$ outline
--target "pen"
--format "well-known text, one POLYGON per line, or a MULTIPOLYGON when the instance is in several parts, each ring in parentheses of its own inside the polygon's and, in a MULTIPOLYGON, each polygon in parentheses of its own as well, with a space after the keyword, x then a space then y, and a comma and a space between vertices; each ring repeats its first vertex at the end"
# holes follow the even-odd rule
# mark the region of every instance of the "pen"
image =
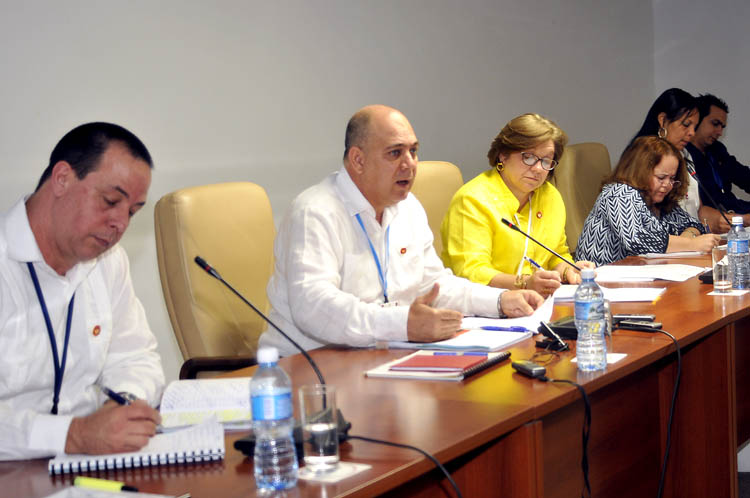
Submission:
POLYGON ((482 326, 478 328, 483 330, 494 331, 500 331, 523 332, 529 332, 530 330, 524 327, 520 326, 509 326, 505 327, 499 326, 482 326))
POLYGON ((524 259, 527 261, 538 270, 542 270, 542 269, 541 265, 540 265, 532 259, 528 257, 524 256, 524 259))
POLYGON ((460 353, 454 352, 435 352, 434 351, 433 356, 456 356, 460 355, 471 356, 487 356, 487 353, 472 351, 467 351, 465 352, 460 353))
POLYGON ((130 401, 118 393, 102 385, 99 385, 99 388, 111 399, 121 405, 129 405, 130 401))
POLYGON ((125 485, 124 482, 79 476, 74 479, 74 486, 85 488, 106 491, 125 491, 138 492, 138 489, 132 486, 125 485))
POLYGON ((710 226, 706 218, 704 218, 703 221, 703 223, 706 233, 711 233, 710 226))

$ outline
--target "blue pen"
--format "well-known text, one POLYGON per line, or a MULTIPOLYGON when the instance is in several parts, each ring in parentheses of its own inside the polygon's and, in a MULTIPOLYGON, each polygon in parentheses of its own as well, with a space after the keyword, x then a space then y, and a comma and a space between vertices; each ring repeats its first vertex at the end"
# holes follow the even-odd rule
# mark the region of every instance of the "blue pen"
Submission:
POLYGON ((528 257, 524 256, 524 259, 527 261, 538 270, 542 270, 542 269, 541 265, 540 265, 532 259, 528 257))
POLYGON ((454 352, 435 352, 434 351, 433 356, 455 356, 459 355, 474 356, 487 356, 487 353, 472 351, 467 351, 465 352, 460 353, 454 352))
POLYGON ((523 332, 529 332, 530 330, 524 327, 520 326, 510 326, 506 327, 496 326, 482 326, 479 328, 483 330, 496 331, 500 331, 523 332))
POLYGON ((129 405, 130 401, 118 393, 104 386, 100 385, 99 384, 99 388, 111 399, 121 405, 129 405))

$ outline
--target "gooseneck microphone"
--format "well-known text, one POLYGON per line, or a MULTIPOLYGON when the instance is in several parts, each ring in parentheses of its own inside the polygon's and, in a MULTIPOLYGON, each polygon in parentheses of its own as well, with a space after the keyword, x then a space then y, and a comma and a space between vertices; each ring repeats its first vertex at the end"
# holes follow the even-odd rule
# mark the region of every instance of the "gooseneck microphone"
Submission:
POLYGON ((222 283, 246 304, 251 307, 254 311, 277 331, 300 351, 310 364, 312 368, 315 372, 321 384, 326 384, 324 378, 315 362, 309 355, 300 345, 284 332, 276 325, 263 313, 231 285, 221 277, 219 273, 200 256, 196 256, 194 260, 196 264, 209 274, 218 280, 222 283))
MULTIPOLYGON (((307 352, 295 341, 275 324, 263 313, 230 284, 223 279, 219 273, 200 256, 194 258, 195 263, 210 275, 217 279, 223 284, 277 331, 300 351, 309 363, 316 374, 321 384, 326 385, 325 380, 317 365, 307 352)), ((347 438, 351 423, 345 419, 341 410, 337 408, 338 429, 339 441, 347 438)), ((254 444, 254 434, 235 441, 235 447, 247 455, 251 455, 254 444)), ((294 440, 299 442, 300 445, 303 440, 303 432, 300 424, 295 424, 294 433, 294 440)), ((325 400, 322 408, 326 409, 325 400)))
POLYGON ((501 217, 501 221, 510 228, 520 233, 534 242, 549 252, 553 254, 569 265, 571 266, 580 272, 583 270, 572 262, 563 257, 555 251, 551 249, 528 234, 506 219, 501 217))
POLYGON ((697 176, 697 173, 692 162, 692 161, 686 159, 685 163, 687 170, 690 175, 696 182, 700 188, 703 192, 709 199, 714 206, 720 213, 727 223, 731 226, 732 224, 725 214, 726 210, 722 204, 714 200, 712 196, 700 181, 697 176))

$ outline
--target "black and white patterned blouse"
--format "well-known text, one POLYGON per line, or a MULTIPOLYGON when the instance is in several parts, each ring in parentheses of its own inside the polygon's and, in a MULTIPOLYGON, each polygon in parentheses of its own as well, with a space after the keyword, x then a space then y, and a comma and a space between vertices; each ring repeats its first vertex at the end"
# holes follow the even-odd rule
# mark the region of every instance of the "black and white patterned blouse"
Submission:
POLYGON ((675 207, 671 212, 660 217, 655 216, 649 208, 638 190, 629 185, 621 183, 612 183, 604 186, 592 210, 587 217, 576 248, 576 259, 592 261, 598 265, 608 264, 628 256, 647 253, 662 253, 666 252, 670 235, 678 235, 689 227, 695 227, 703 234, 704 227, 680 207, 675 207))

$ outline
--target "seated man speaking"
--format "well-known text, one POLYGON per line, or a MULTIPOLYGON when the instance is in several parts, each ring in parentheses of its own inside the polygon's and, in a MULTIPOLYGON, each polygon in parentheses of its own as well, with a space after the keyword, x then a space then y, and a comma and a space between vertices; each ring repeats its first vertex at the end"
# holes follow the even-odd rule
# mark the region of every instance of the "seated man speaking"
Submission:
POLYGON ((165 381, 154 338, 131 282, 127 254, 118 244, 132 217, 144 204, 151 179, 152 160, 145 146, 135 135, 119 126, 107 123, 91 123, 79 126, 65 135, 54 149, 35 192, 18 202, 0 217, 0 460, 46 457, 64 453, 103 454, 137 450, 146 445, 160 420, 158 412, 148 405, 157 405, 165 381), (135 402, 122 406, 105 397, 96 385, 103 385, 135 402))
MULTIPOLYGON (((543 301, 540 295, 530 290, 508 291, 472 283, 445 270, 433 247, 433 238, 424 209, 410 191, 416 174, 418 141, 408 119, 396 109, 376 104, 361 109, 349 120, 345 140, 344 167, 302 193, 295 199, 281 224, 275 243, 275 270, 268 286, 268 296, 272 307, 271 319, 306 350, 329 344, 367 347, 379 340, 429 342, 450 338, 459 330, 463 315, 500 316, 523 316, 531 314, 543 301)), ((297 350, 275 330, 267 329, 260 338, 260 346, 274 346, 287 356, 297 350)))

